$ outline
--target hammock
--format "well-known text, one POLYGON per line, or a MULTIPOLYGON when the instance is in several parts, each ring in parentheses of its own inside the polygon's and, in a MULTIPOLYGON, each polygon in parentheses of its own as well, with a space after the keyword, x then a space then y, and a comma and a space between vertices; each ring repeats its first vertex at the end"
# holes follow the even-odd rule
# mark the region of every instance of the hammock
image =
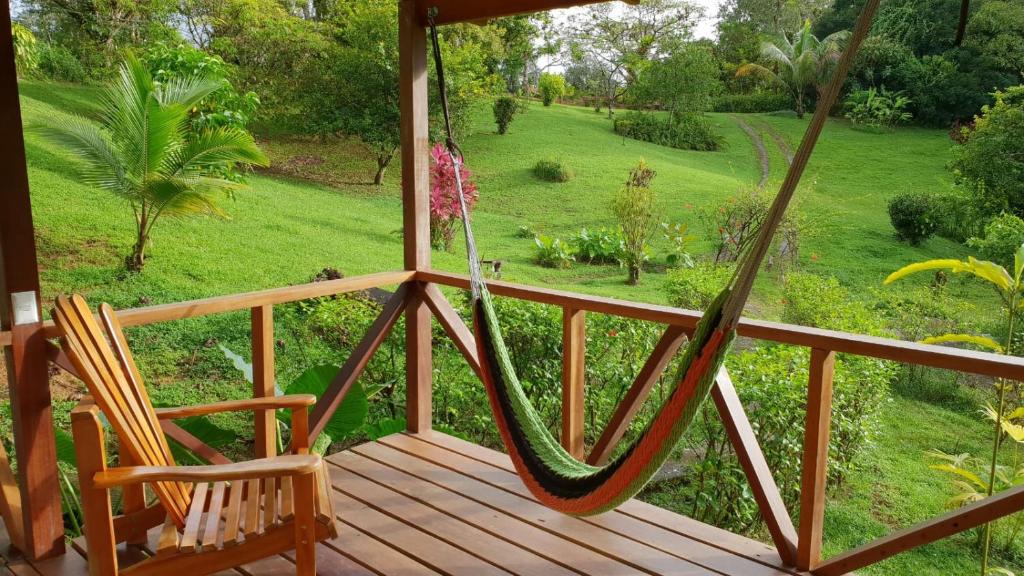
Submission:
POLYGON ((614 508, 637 494, 661 467, 707 397, 735 335, 735 328, 751 291, 754 280, 825 123, 830 109, 835 103, 856 52, 866 36, 880 0, 867 1, 849 43, 838 62, 785 179, 753 246, 741 258, 735 275, 702 316, 684 353, 672 391, 642 433, 613 460, 600 468, 581 462, 568 453, 551 433, 529 401, 514 370, 501 333, 500 324, 483 277, 461 179, 462 152, 454 141, 448 106, 443 64, 435 22, 436 8, 429 9, 428 18, 440 97, 447 135, 446 147, 453 163, 467 249, 473 321, 483 380, 501 438, 521 479, 535 497, 546 506, 567 514, 581 516, 597 514, 614 508))

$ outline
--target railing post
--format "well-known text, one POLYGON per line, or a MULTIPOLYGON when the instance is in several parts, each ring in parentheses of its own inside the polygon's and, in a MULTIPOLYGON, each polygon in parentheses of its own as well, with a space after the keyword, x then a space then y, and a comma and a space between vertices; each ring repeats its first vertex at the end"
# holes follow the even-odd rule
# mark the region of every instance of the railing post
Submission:
MULTIPOLYGON (((275 349, 273 311, 273 305, 264 305, 251 308, 251 334, 253 377, 253 398, 270 397, 276 395, 275 384, 275 349)), ((255 455, 258 459, 276 455, 276 423, 274 410, 256 410, 254 416, 254 433, 255 455)))
MULTIPOLYGON (((430 268, 430 244, 428 154, 429 141, 428 126, 428 89, 426 32, 416 14, 417 0, 401 0, 399 6, 399 61, 400 118, 404 260, 406 270, 426 270, 430 268)), ((432 415, 432 380, 431 313, 422 296, 422 287, 417 287, 408 301, 405 314, 406 324, 406 382, 407 426, 411 432, 430 430, 432 415)))
POLYGON ((38 267, 15 64, 9 4, 0 9, 0 127, 0 172, 4 175, 0 187, 0 300, 0 330, 11 331, 11 344, 5 350, 21 502, 23 533, 22 551, 32 559, 63 553, 64 538, 47 362, 47 346, 43 330, 38 267))
POLYGON ((585 354, 586 332, 585 311, 565 306, 563 310, 563 371, 562 394, 562 430, 561 439, 563 447, 577 459, 584 459, 584 434, 585 354))
POLYGON ((825 503, 828 452, 830 433, 835 352, 814 348, 811 351, 802 470, 801 499, 797 556, 797 569, 812 570, 820 563, 825 503))

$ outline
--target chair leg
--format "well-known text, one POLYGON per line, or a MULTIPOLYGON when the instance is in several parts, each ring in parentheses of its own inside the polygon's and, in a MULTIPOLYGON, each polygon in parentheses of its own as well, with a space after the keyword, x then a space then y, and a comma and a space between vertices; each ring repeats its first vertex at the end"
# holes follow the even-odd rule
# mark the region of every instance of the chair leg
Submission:
POLYGON ((115 576, 118 571, 116 552, 116 540, 113 523, 109 490, 94 487, 92 479, 96 472, 104 470, 106 462, 103 434, 95 406, 81 405, 72 411, 72 428, 75 444, 85 528, 90 576, 115 576))
POLYGON ((313 473, 294 477, 293 482, 294 504, 294 521, 296 556, 296 576, 316 576, 316 569, 315 482, 315 476, 313 473))

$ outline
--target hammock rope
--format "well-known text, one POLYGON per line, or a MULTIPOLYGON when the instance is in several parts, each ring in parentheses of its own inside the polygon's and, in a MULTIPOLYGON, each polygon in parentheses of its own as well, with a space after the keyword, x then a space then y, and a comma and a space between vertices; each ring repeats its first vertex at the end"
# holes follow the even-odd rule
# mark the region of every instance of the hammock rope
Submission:
POLYGON ((868 0, 813 116, 793 162, 752 247, 743 255, 734 277, 703 314, 683 355, 673 389, 641 434, 607 464, 598 468, 575 459, 552 435, 528 399, 515 372, 503 338, 493 301, 484 281, 460 174, 464 159, 452 131, 442 56, 436 23, 437 7, 427 11, 440 99, 446 130, 446 149, 452 161, 467 250, 474 328, 484 383, 500 435, 519 475, 532 494, 544 505, 569 515, 591 515, 613 509, 639 492, 664 463, 706 399, 735 336, 735 328, 749 296, 755 278, 781 220, 801 178, 855 56, 869 30, 880 0, 868 0))

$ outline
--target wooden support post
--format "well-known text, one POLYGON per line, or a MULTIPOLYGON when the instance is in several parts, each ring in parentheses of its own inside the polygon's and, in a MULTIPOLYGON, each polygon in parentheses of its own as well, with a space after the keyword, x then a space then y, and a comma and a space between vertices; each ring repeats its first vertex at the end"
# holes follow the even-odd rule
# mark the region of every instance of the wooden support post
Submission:
MULTIPOLYGON (((137 484, 122 487, 122 514, 128 515, 140 512, 146 508, 144 484, 137 484)), ((137 529, 125 534, 125 538, 128 543, 138 545, 145 544, 147 540, 146 528, 132 526, 137 529)), ((119 461, 118 466, 134 466, 140 464, 131 457, 126 444, 119 443, 118 449, 119 461)))
MULTIPOLYGON (((416 14, 417 4, 416 0, 399 0, 399 75, 401 122, 400 126, 401 144, 404 258, 405 270, 426 270, 430 268, 430 246, 428 154, 429 143, 428 124, 428 88, 426 31, 416 14)), ((431 313, 421 294, 422 290, 418 286, 407 303, 406 314, 407 425, 410 431, 420 432, 431 429, 432 394, 431 313)))
MULTIPOLYGON (((275 348, 273 314, 273 305, 266 305, 251 308, 251 335, 253 378, 253 398, 272 397, 276 395, 275 384, 275 348)), ((255 410, 254 415, 254 441, 255 457, 260 458, 276 456, 276 418, 274 410, 255 410)))
POLYGON ((586 336, 585 311, 564 307, 563 312, 563 371, 562 394, 562 430, 561 439, 563 447, 576 458, 582 460, 585 455, 584 449, 585 351, 586 336))
POLYGON ((21 545, 26 556, 36 559, 62 553, 64 549, 63 526, 48 375, 46 340, 43 333, 39 278, 15 65, 9 6, 5 4, 0 10, 0 143, 0 173, 4 174, 0 189, 0 330, 11 330, 11 343, 5 353, 10 394, 16 459, 18 463, 24 541, 21 545))
POLYGON ((797 568, 804 570, 812 570, 820 564, 825 503, 828 452, 830 433, 835 352, 814 348, 811 352, 804 446, 802 466, 801 500, 797 557, 797 568))

